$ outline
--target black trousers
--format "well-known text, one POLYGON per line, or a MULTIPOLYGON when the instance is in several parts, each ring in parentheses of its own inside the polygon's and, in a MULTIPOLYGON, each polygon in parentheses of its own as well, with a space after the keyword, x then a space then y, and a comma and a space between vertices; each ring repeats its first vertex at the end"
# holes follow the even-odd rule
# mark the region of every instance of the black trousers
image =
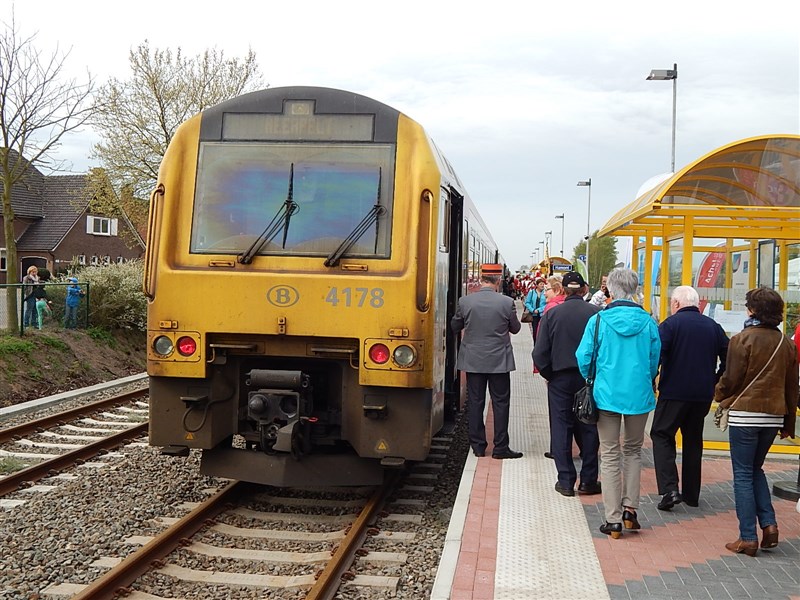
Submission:
POLYGON ((510 405, 510 373, 467 373, 468 427, 468 434, 471 448, 480 452, 486 451, 487 443, 483 414, 485 406, 487 384, 492 403, 493 419, 494 424, 493 453, 503 453, 509 450, 509 440, 508 429, 510 405))
POLYGON ((678 491, 678 473, 676 463, 676 433, 680 429, 682 437, 681 493, 685 502, 695 505, 698 503, 701 485, 701 471, 703 444, 703 432, 704 420, 710 409, 711 401, 703 402, 672 400, 658 400, 650 432, 653 447, 654 463, 658 489, 658 493, 662 495, 672 491, 678 491))
POLYGON ((572 411, 574 395, 584 384, 585 380, 577 369, 565 371, 556 371, 548 384, 548 401, 550 417, 551 441, 551 449, 558 474, 558 483, 566 489, 573 489, 577 476, 576 468, 572 456, 572 444, 574 438, 579 447, 581 460, 580 478, 581 483, 590 484, 596 483, 598 479, 598 467, 599 439, 596 425, 587 425, 576 419, 572 411))
POLYGON ((533 319, 530 324, 531 325, 532 337, 535 346, 539 324, 541 320, 541 316, 537 315, 532 317, 533 319))

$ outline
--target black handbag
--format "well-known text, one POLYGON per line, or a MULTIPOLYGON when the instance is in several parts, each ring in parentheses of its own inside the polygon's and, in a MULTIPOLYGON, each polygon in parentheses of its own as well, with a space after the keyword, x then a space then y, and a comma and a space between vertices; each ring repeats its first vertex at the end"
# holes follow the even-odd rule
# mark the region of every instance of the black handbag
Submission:
POLYGON ((597 345, 600 316, 598 312, 595 326, 593 348, 588 377, 585 380, 585 385, 574 394, 573 409, 574 416, 580 421, 586 424, 596 424, 598 420, 599 414, 593 395, 593 385, 596 373, 597 345))

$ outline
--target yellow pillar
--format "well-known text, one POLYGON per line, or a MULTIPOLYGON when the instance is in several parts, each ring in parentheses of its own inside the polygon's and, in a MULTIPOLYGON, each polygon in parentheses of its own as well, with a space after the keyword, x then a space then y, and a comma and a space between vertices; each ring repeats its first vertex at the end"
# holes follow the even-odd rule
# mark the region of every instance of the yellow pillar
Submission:
POLYGON ((732 300, 731 300, 733 292, 732 288, 733 280, 733 240, 727 237, 725 247, 725 261, 726 266, 725 273, 725 279, 726 299, 723 305, 725 310, 732 310, 732 300))
POLYGON ((660 280, 659 311, 659 321, 666 319, 668 315, 668 303, 669 293, 669 242, 662 234, 661 241, 661 246, 662 252, 661 257, 660 280))
POLYGON ((684 219, 684 231, 682 243, 682 261, 681 284, 689 286, 692 285, 692 270, 694 243, 693 236, 693 231, 694 220, 692 216, 686 216, 684 219))
POLYGON ((653 282, 652 263, 653 244, 652 235, 648 232, 645 237, 644 268, 643 274, 645 285, 643 285, 644 301, 643 308, 649 312, 652 310, 652 296, 654 288, 653 282))

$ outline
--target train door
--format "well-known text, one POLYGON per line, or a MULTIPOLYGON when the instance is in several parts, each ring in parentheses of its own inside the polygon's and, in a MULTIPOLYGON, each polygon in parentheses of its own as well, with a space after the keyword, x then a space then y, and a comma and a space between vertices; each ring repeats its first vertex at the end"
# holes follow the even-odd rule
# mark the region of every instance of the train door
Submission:
POLYGON ((447 290, 446 349, 445 376, 445 422, 454 422, 456 413, 461 409, 462 401, 461 381, 456 366, 457 353, 460 342, 460 335, 454 334, 450 326, 450 322, 456 311, 458 300, 462 293, 463 283, 464 244, 462 242, 465 229, 464 212, 464 197, 460 195, 452 188, 442 189, 441 196, 449 204, 449 219, 450 223, 448 244, 449 248, 447 290))

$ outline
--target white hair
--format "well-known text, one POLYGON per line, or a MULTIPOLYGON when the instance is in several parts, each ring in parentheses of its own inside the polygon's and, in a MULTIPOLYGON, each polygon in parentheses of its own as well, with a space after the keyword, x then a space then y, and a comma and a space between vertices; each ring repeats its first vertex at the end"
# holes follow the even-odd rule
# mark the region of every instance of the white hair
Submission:
POLYGON ((672 300, 676 300, 681 308, 690 306, 699 307, 699 294, 692 286, 678 286, 673 291, 671 296, 672 300))

